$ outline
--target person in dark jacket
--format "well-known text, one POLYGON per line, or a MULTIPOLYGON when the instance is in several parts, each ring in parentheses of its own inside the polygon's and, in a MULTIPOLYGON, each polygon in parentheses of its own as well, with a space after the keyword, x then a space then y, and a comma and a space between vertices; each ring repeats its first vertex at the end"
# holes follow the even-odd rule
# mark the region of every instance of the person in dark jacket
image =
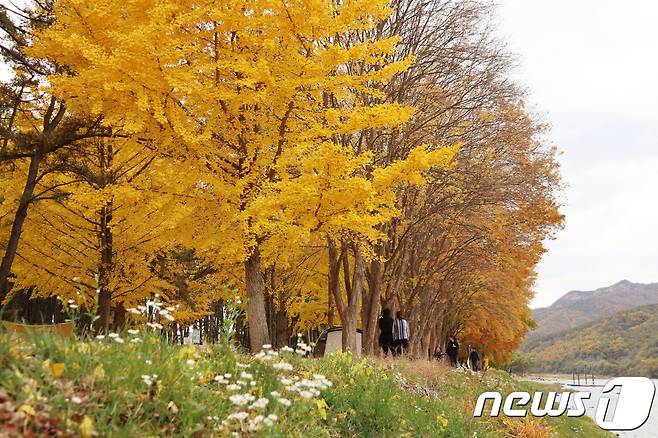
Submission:
POLYGON ((471 367, 472 371, 476 371, 474 372, 480 371, 480 358, 478 353, 476 349, 474 348, 470 348, 469 358, 471 363, 471 367))
POLYGON ((457 358, 459 350, 459 344, 455 337, 456 336, 450 336, 447 343, 446 348, 446 352, 450 360, 450 363, 453 368, 457 366, 457 358))
POLYGON ((386 356, 389 352, 393 355, 395 355, 393 333, 393 329, 394 321, 391 315, 391 310, 387 308, 383 310, 382 315, 379 320, 380 335, 379 336, 379 344, 383 351, 386 356))

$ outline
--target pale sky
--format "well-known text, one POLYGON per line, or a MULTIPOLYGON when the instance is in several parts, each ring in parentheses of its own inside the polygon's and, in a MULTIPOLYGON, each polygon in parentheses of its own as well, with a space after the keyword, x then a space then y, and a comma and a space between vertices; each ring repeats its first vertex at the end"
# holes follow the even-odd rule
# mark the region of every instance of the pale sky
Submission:
POLYGON ((530 89, 528 103, 552 125, 551 139, 561 150, 562 175, 568 186, 563 198, 566 227, 548 246, 549 250, 541 262, 533 307, 545 307, 570 290, 591 290, 626 279, 636 282, 658 282, 658 2, 651 0, 556 0, 548 1, 526 0, 499 0, 497 21, 502 36, 518 56, 520 66, 515 73, 515 78, 530 89))

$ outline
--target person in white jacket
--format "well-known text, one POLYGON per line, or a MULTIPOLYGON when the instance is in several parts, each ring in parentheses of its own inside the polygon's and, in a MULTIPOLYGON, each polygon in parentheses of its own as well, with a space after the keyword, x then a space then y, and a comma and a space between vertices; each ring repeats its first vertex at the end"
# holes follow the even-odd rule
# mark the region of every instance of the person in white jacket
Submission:
POLYGON ((407 353, 409 348, 409 327, 408 323, 404 318, 402 312, 398 311, 396 314, 396 319, 393 326, 393 333, 394 347, 397 354, 401 355, 407 353))

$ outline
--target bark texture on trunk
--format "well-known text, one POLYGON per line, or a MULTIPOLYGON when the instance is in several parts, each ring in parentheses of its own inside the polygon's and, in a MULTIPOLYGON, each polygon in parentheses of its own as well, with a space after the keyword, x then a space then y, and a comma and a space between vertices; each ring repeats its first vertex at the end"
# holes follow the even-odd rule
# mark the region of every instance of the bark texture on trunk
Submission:
POLYGON ((381 309, 381 291, 383 271, 381 262, 377 259, 370 263, 370 268, 368 274, 368 291, 369 289, 368 300, 364 299, 363 326, 363 353, 366 355, 373 355, 375 351, 377 335, 379 330, 378 323, 378 319, 381 309))
POLYGON ((40 154, 37 153, 30 158, 30 164, 26 181, 13 221, 4 255, 0 264, 0 303, 4 300, 4 296, 9 290, 9 281, 8 281, 13 263, 18 247, 23 225, 27 217, 29 205, 31 204, 38 178, 38 173, 42 158, 40 154))
POLYGON ((346 244, 341 244, 340 253, 336 244, 332 239, 328 239, 329 265, 329 289, 333 296, 337 310, 341 320, 342 332, 342 350, 360 354, 357 348, 357 327, 362 298, 365 279, 365 264, 357 245, 353 245, 353 249, 355 262, 353 275, 350 274, 351 270, 348 257, 348 249, 346 244), (343 279, 346 290, 347 300, 343 298, 340 286, 340 273, 343 269, 343 279))
POLYGON ((110 225, 112 218, 112 202, 110 201, 100 210, 100 227, 98 235, 101 251, 101 257, 99 266, 98 281, 99 292, 98 313, 98 318, 96 322, 96 329, 99 331, 107 331, 110 326, 111 315, 112 295, 109 278, 111 274, 113 262, 113 244, 112 231, 110 225))
POLYGON ((246 289, 248 301, 247 312, 249 330, 250 348, 252 352, 256 352, 260 350, 262 346, 269 343, 270 339, 268 330, 267 317, 265 303, 265 289, 261 269, 260 252, 257 246, 244 264, 245 270, 246 289))

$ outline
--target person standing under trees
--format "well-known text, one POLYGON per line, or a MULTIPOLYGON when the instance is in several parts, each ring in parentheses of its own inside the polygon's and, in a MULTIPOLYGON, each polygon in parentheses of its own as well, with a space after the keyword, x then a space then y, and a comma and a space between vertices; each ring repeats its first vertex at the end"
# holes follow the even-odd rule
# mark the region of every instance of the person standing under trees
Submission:
POLYGON ((476 348, 468 346, 470 350, 469 357, 471 364, 471 369, 476 372, 480 370, 480 360, 479 355, 476 349, 476 348))
POLYGON ((379 338, 379 344, 383 351, 384 355, 388 355, 389 351, 390 353, 395 356, 394 342, 393 335, 393 329, 394 321, 391 315, 391 310, 387 308, 383 310, 382 315, 379 320, 380 335, 379 338))
POLYGON ((409 331, 408 322, 405 320, 401 311, 396 312, 396 319, 394 323, 393 330, 393 335, 394 345, 396 353, 401 355, 408 353, 409 341, 409 331))
POLYGON ((457 366, 457 359, 459 348, 459 344, 455 336, 451 335, 448 340, 446 347, 446 352, 450 360, 450 363, 453 368, 457 366))

